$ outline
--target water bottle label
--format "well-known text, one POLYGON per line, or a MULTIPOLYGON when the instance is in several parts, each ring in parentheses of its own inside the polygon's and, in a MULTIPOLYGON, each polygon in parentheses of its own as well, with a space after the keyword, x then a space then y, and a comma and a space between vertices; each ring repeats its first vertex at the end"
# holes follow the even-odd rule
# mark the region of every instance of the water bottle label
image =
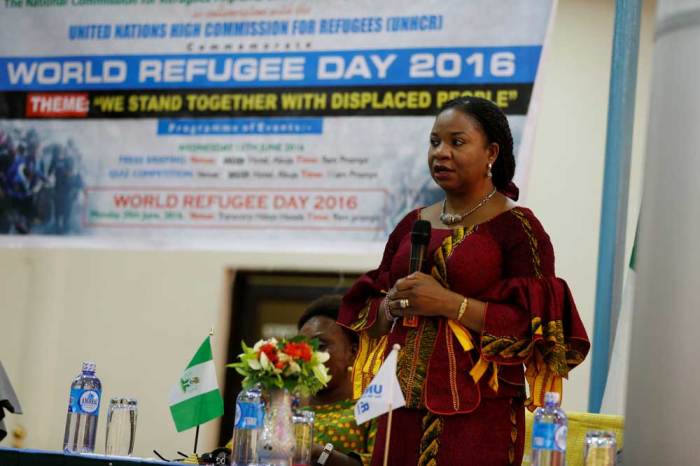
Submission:
POLYGON ((567 426, 564 425, 558 426, 552 423, 535 423, 533 426, 532 449, 539 450, 547 450, 565 452, 566 448, 567 426))
POLYGON ((87 414, 94 415, 98 413, 100 402, 100 391, 91 389, 72 389, 70 393, 70 397, 69 412, 79 414, 87 414))
POLYGON ((263 423, 263 412, 262 407, 259 403, 237 402, 236 405, 235 419, 234 424, 236 429, 254 429, 261 428, 263 423))

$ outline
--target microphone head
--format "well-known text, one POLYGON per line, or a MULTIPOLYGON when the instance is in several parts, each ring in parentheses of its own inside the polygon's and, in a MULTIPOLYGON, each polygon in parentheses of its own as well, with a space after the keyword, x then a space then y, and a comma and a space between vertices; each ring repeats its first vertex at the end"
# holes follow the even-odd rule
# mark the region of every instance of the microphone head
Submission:
POLYGON ((414 224, 412 229, 411 236, 411 243, 415 245, 422 245, 427 246, 430 241, 431 233, 431 223, 426 220, 417 220, 414 224))

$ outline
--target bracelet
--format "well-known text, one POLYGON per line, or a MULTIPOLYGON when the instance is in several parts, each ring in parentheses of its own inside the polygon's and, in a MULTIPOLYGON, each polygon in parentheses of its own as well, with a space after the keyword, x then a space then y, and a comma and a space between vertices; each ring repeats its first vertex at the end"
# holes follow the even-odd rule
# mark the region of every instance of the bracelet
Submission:
POLYGON ((464 314, 469 306, 469 298, 465 297, 460 306, 457 317, 456 321, 460 322, 464 314))
POLYGON ((391 314, 389 307, 388 300, 388 296, 385 296, 383 301, 384 309, 383 308, 384 315, 387 320, 391 322, 395 322, 398 318, 398 317, 391 314))

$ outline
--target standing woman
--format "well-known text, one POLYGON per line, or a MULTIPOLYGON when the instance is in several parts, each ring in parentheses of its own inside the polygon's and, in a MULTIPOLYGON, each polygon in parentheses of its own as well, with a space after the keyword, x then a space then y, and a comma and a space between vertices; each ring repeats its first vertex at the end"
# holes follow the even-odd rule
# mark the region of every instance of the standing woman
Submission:
MULTIPOLYGON (((401 344, 397 373, 407 407, 395 410, 389 459, 390 465, 501 466, 521 463, 524 443, 524 409, 542 405, 545 391, 562 391, 562 378, 585 358, 590 345, 567 284, 555 276, 553 250, 548 236, 531 210, 514 205, 518 191, 512 182, 515 166, 512 137, 505 114, 494 104, 486 99, 463 97, 447 102, 437 115, 429 138, 428 165, 432 178, 444 192, 444 201, 410 212, 390 234, 380 267, 363 275, 344 297, 338 323, 360 334, 360 345, 353 373, 356 395, 375 373, 388 348, 395 343, 401 344), (426 220, 432 225, 426 272, 409 273, 410 233, 415 220, 426 220), (416 327, 406 326, 402 317, 408 315, 420 316, 416 327), (524 387, 528 380, 529 398, 524 387)), ((380 419, 372 465, 382 465, 387 416, 380 419)))

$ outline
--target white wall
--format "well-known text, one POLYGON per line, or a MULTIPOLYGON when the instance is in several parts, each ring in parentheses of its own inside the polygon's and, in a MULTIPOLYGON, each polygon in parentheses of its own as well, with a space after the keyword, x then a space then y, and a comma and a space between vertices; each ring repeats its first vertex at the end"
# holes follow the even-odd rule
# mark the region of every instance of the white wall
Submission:
POLYGON ((700 323, 698 308, 698 266, 700 262, 700 249, 697 244, 697 233, 700 229, 700 218, 697 214, 697 203, 700 198, 700 185, 697 180, 700 162, 696 152, 700 143, 697 76, 700 71, 697 51, 700 46, 700 1, 660 0, 658 17, 659 33, 656 38, 651 99, 654 111, 650 116, 644 197, 644 208, 639 236, 634 318, 632 322, 631 335, 624 463, 642 466, 663 465, 697 465, 700 457, 698 434, 700 414, 697 392, 700 381, 698 366, 698 330, 700 323))
MULTIPOLYGON (((105 387, 105 397, 130 394, 140 401, 136 454, 150 457, 153 447, 169 455, 192 449, 193 433, 176 434, 167 409, 167 392, 211 326, 226 330, 230 278, 227 268, 362 271, 375 266, 379 259, 377 253, 322 255, 223 252, 121 251, 25 248, 0 250, 0 358, 14 383, 26 414, 8 417, 10 427, 20 424, 29 432, 24 446, 57 450, 61 445, 69 384, 84 358, 94 359, 105 387)), ((529 194, 525 202, 541 218, 555 245, 558 273, 569 281, 587 329, 592 331, 602 169, 604 153, 613 12, 612 1, 560 0, 548 62, 543 65, 545 79, 539 124, 536 132, 529 194)), ((645 10, 639 74, 638 122, 646 122, 646 101, 653 14, 651 3, 645 10)), ((565 386, 565 409, 586 410, 590 369, 587 361, 565 386)), ((643 130, 635 135, 631 205, 637 205, 643 137, 643 130)), ((213 448, 218 426, 213 422, 203 428, 201 450, 213 448)), ((223 367, 226 342, 214 337, 216 358, 223 367)), ((98 433, 98 452, 104 439, 104 418, 98 433)))
MULTIPOLYGON (((606 135, 608 93, 615 2, 604 0, 560 0, 548 60, 544 65, 545 86, 536 136, 527 203, 539 217, 552 239, 556 256, 557 273, 568 281, 587 330, 592 339, 601 204, 606 135)), ((641 195, 641 182, 644 158, 655 3, 646 1, 643 9, 637 88, 635 128, 633 146, 626 248, 626 262, 630 255, 641 195)), ((564 388, 564 408, 576 411, 587 411, 591 361, 590 353, 583 365, 573 371, 564 388)))

